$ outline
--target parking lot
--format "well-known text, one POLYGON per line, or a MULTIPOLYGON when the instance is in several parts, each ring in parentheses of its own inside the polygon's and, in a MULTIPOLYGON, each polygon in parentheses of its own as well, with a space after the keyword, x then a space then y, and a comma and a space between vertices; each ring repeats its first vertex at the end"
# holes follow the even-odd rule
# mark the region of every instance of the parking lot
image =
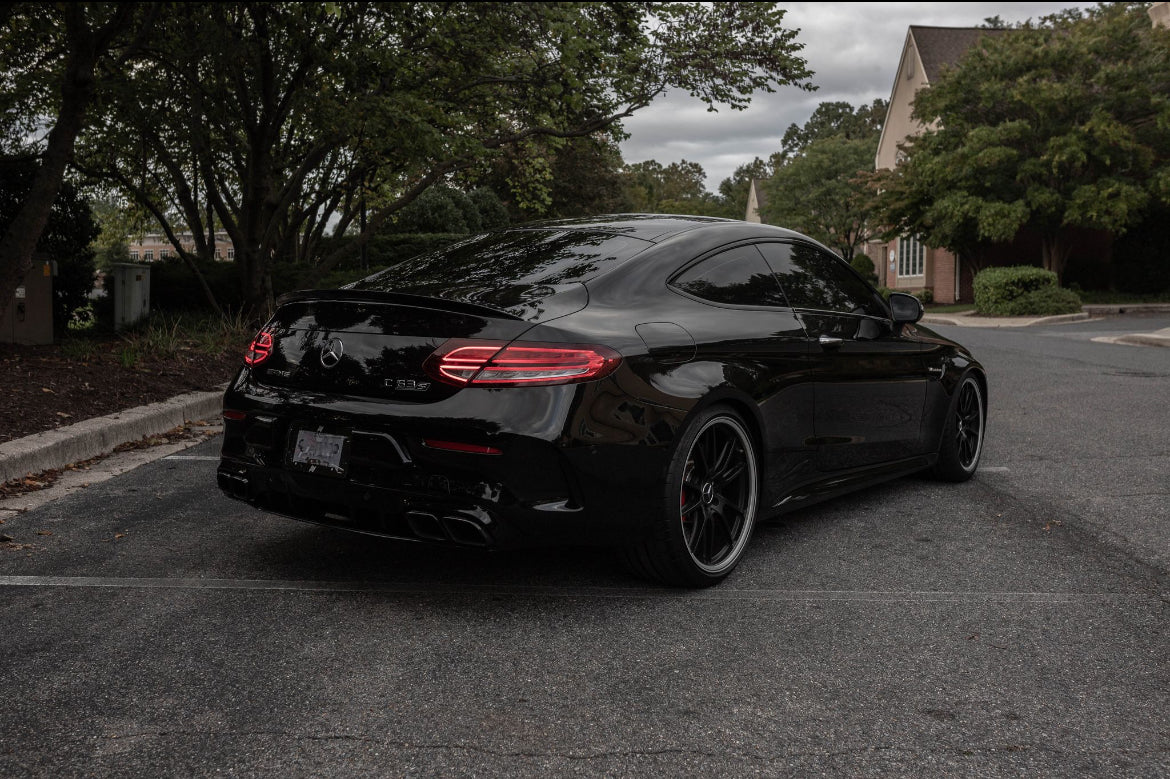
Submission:
POLYGON ((760 528, 739 569, 722 586, 702 591, 668 590, 629 577, 605 552, 570 549, 480 554, 352 536, 260 513, 221 496, 215 488, 216 439, 7 519, 2 531, 15 540, 0 552, 0 588, 6 603, 0 622, 0 774, 5 776, 280 775, 947 775, 1164 775, 1170 771, 1170 670, 1166 624, 1170 541, 1170 350, 1093 342, 1099 335, 1164 328, 1170 319, 1126 317, 1019 330, 937 327, 971 348, 989 371, 991 408, 982 470, 972 482, 950 486, 912 477, 802 511, 760 528))

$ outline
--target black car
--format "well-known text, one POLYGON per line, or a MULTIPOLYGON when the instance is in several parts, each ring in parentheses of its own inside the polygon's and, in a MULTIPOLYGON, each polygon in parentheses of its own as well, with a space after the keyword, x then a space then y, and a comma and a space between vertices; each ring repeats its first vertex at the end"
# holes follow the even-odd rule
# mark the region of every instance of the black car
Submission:
POLYGON ((225 432, 217 482, 225 493, 263 509, 312 522, 392 538, 494 548, 565 542, 617 546, 635 572, 669 584, 700 586, 718 582, 736 566, 758 520, 857 488, 925 469, 944 480, 965 481, 979 466, 988 392, 984 370, 963 347, 915 325, 924 313, 917 298, 894 293, 888 303, 837 255, 800 234, 770 226, 710 218, 652 215, 624 215, 531 224, 480 235, 399 264, 342 289, 288 294, 254 341, 224 399, 225 432))

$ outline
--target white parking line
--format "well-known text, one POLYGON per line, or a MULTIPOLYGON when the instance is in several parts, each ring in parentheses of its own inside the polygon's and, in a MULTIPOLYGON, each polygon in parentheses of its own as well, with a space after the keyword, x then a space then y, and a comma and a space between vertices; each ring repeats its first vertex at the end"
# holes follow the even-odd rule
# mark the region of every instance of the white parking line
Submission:
POLYGON ((1010 472, 1010 468, 1006 466, 988 466, 984 467, 980 467, 978 472, 989 473, 1006 473, 1010 472))
POLYGON ((221 459, 219 456, 181 455, 170 455, 161 459, 170 460, 181 460, 204 461, 217 461, 221 459))
POLYGON ((1014 592, 980 591, 889 591, 738 589, 723 587, 697 591, 673 590, 651 587, 581 587, 498 585, 447 585, 419 583, 225 579, 30 576, 0 576, 0 587, 155 589, 272 591, 307 592, 368 592, 404 595, 525 596, 575 598, 682 600, 817 601, 1069 604, 1157 599, 1156 595, 1141 593, 1014 592))

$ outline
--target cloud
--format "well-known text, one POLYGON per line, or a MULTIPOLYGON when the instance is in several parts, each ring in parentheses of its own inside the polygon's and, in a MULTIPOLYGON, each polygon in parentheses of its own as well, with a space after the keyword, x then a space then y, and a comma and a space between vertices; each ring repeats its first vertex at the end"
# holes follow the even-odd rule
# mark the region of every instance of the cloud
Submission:
POLYGON ((765 159, 780 148, 780 139, 790 123, 803 124, 820 102, 844 100, 855 105, 888 98, 909 25, 973 27, 996 15, 1011 23, 1036 18, 1075 6, 1064 3, 814 3, 787 4, 786 24, 801 29, 797 40, 805 45, 802 55, 809 61, 818 90, 811 93, 788 87, 757 95, 745 112, 723 109, 713 114, 700 102, 679 91, 672 92, 624 122, 630 137, 620 145, 627 163, 655 159, 664 164, 684 158, 702 165, 707 174, 706 186, 712 191, 740 165, 759 157, 765 159))

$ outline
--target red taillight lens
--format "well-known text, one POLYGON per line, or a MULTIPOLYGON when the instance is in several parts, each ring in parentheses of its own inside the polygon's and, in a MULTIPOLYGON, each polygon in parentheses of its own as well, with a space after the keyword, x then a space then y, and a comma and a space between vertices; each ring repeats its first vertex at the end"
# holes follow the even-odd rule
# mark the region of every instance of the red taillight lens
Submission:
POLYGON ((498 448, 484 445, 434 439, 424 439, 423 443, 425 447, 436 449, 463 453, 489 455, 498 455, 502 454, 502 450, 498 448))
POLYGON ((265 361, 271 354, 273 347, 273 338, 271 332, 261 331, 257 335, 252 341, 244 357, 244 362, 250 366, 255 366, 265 361))
POLYGON ((620 364, 621 358, 617 352, 607 347, 592 345, 530 343, 519 342, 508 345, 502 342, 453 340, 444 344, 425 361, 424 370, 435 379, 458 386, 535 386, 574 383, 598 379, 612 372, 620 364))

